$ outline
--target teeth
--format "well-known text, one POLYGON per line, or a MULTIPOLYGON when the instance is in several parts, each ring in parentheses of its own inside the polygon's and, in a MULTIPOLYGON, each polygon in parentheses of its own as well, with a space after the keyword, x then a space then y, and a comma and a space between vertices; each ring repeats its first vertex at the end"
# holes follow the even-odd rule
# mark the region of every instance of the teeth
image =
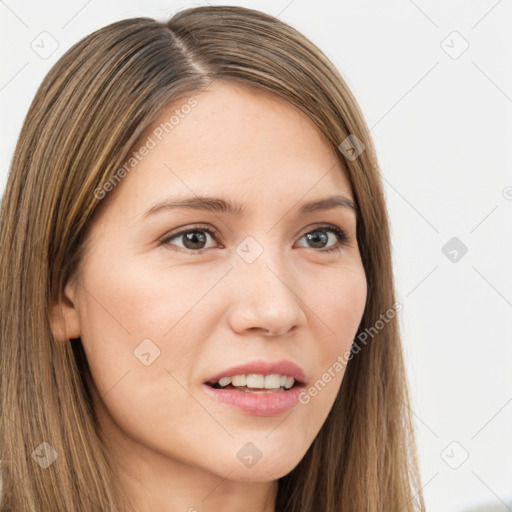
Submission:
POLYGON ((264 388, 265 386, 265 376, 256 374, 248 374, 247 377, 246 382, 246 386, 250 388, 264 388))
POLYGON ((232 382, 233 386, 244 386, 246 385, 247 377, 246 375, 238 375, 232 377, 232 382))
POLYGON ((223 377, 218 381, 220 386, 224 387, 225 386, 229 385, 232 381, 231 377, 223 377))
POLYGON ((294 384, 294 378, 290 377, 287 377, 285 382, 284 386, 286 389, 290 389, 294 384))
POLYGON ((282 388, 289 389, 294 386, 295 381, 293 377, 275 374, 266 376, 261 374, 249 374, 247 375, 237 375, 230 377, 224 377, 219 379, 218 383, 221 387, 225 387, 231 384, 236 387, 244 387, 258 389, 277 389, 282 388))
POLYGON ((265 380, 264 387, 267 389, 273 389, 281 387, 282 376, 278 375, 266 375, 265 380))

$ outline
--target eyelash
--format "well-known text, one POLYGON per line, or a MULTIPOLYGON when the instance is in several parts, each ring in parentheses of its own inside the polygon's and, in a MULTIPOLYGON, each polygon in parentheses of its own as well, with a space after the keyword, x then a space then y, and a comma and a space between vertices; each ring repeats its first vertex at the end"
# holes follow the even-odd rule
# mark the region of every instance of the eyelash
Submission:
MULTIPOLYGON (((329 253, 341 251, 342 247, 348 244, 349 240, 344 231, 333 225, 318 225, 303 234, 300 239, 306 235, 318 231, 331 231, 338 237, 338 243, 326 249, 319 249, 314 252, 329 253)), ((200 231, 208 233, 211 237, 215 239, 219 232, 211 229, 210 226, 202 225, 198 225, 191 228, 174 233, 167 236, 159 242, 159 246, 168 245, 169 242, 183 235, 194 232, 200 231)), ((206 248, 195 250, 180 247, 181 250, 190 253, 199 254, 211 248, 206 248)))

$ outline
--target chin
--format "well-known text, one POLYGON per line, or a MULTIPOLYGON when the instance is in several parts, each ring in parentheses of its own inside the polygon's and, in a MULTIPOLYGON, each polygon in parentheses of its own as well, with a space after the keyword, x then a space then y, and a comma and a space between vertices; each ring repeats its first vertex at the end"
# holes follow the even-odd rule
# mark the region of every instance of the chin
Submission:
POLYGON ((229 476, 229 480, 239 482, 263 483, 274 481, 284 476, 292 471, 297 464, 289 464, 285 465, 281 464, 277 465, 270 464, 264 465, 261 461, 251 468, 239 468, 233 469, 233 467, 229 476))
POLYGON ((229 474, 228 480, 242 482, 270 482, 278 479, 290 473, 297 465, 301 459, 297 458, 297 450, 290 450, 288 457, 283 457, 282 450, 275 450, 267 458, 263 453, 259 459, 245 460, 243 456, 239 457, 237 455, 235 459, 224 460, 224 464, 218 465, 214 468, 210 468, 216 473, 224 477, 229 474))

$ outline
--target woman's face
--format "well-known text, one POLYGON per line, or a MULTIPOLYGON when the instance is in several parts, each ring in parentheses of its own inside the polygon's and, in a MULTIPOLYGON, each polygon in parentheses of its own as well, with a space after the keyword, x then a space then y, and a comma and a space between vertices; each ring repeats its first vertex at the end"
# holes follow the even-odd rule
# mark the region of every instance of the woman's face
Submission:
POLYGON ((305 204, 336 196, 355 200, 336 156, 305 114, 278 98, 245 87, 216 82, 211 88, 174 103, 141 138, 127 174, 101 200, 106 202, 90 227, 85 253, 77 272, 65 290, 70 302, 63 306, 67 337, 81 337, 94 380, 95 406, 103 431, 129 469, 154 459, 156 467, 163 468, 167 461, 238 481, 264 482, 279 478, 293 470, 310 446, 331 409, 344 375, 337 358, 350 349, 366 303, 366 281, 356 237, 356 214, 347 204, 302 210, 305 204), (243 388, 243 379, 216 391, 206 383, 219 377, 252 374, 243 388), (290 390, 261 391, 262 386, 291 385, 291 380, 266 375, 296 376, 300 382, 290 390), (190 207, 171 207, 170 202, 191 201, 190 207), (261 366, 230 370, 254 362, 261 366), (219 199, 201 203, 200 197, 219 199), (346 241, 339 238, 336 229, 344 233, 346 241), (307 392, 316 383, 317 392, 307 392))

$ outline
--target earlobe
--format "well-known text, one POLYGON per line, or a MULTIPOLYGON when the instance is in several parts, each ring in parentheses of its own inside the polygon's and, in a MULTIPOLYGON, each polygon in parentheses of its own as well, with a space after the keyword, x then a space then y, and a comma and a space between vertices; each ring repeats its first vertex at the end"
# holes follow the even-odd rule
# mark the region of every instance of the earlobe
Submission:
POLYGON ((55 303, 51 306, 51 326, 52 332, 55 338, 61 341, 65 341, 80 337, 80 321, 76 301, 76 288, 72 282, 68 282, 65 287, 62 297, 55 303))

